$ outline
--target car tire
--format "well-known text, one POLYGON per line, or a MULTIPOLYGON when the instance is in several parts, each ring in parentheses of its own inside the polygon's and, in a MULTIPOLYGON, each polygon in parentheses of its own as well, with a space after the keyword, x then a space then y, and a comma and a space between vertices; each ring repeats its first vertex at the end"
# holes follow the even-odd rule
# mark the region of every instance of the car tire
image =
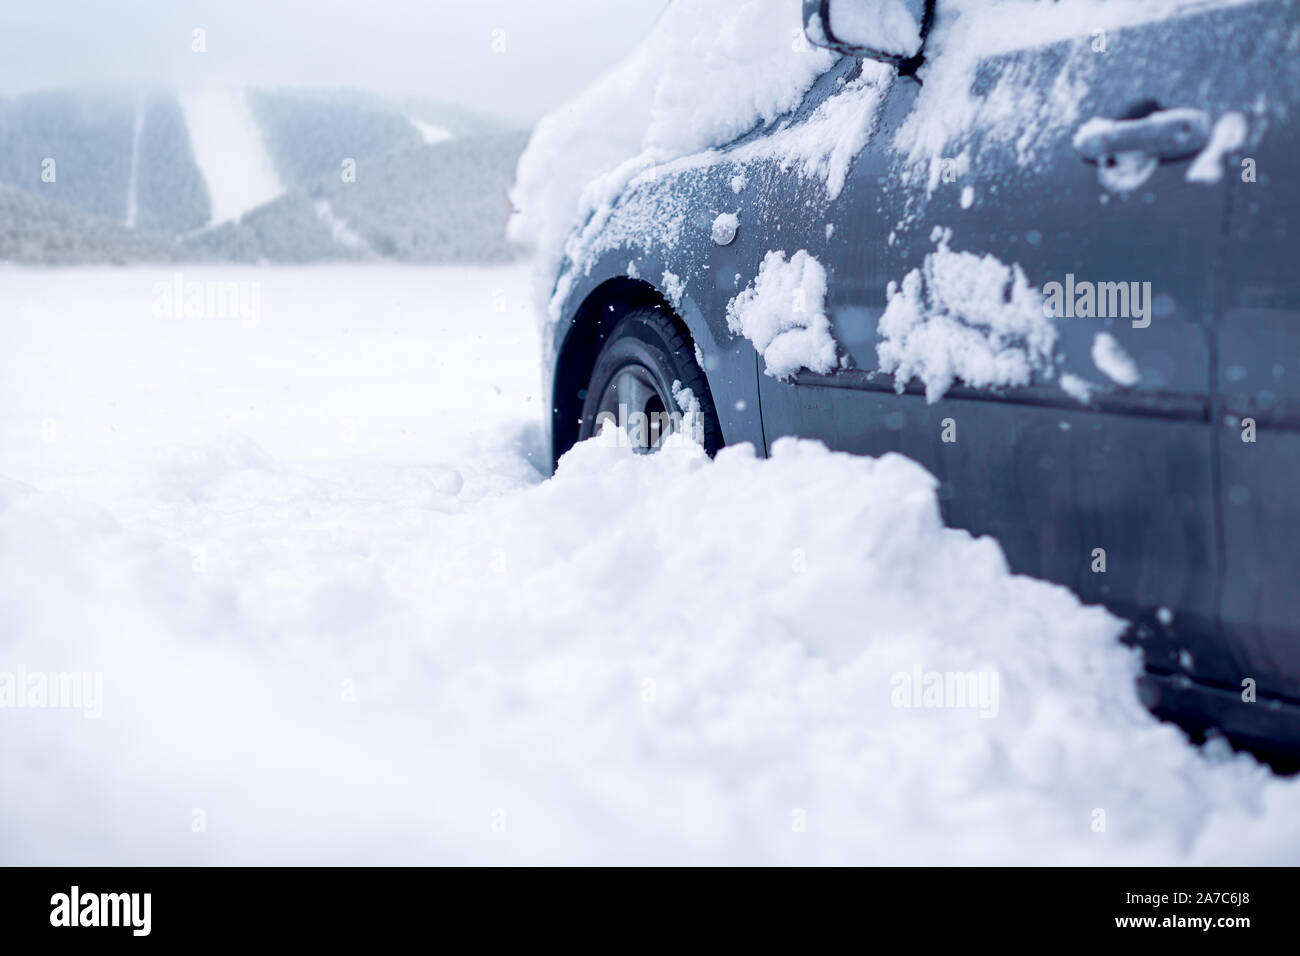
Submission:
MULTIPOLYGON (((594 362, 583 403, 579 441, 596 435, 605 416, 611 414, 621 423, 638 411, 654 422, 656 414, 670 413, 668 421, 676 428, 681 410, 673 396, 673 383, 690 390, 698 402, 700 422, 696 430, 707 453, 713 455, 724 444, 707 377, 694 356, 694 348, 682 326, 660 308, 638 308, 625 315, 613 329, 594 362)), ((654 439, 660 432, 651 430, 644 442, 634 442, 635 451, 645 452, 656 450, 654 439)), ((635 427, 629 434, 638 436, 635 427)))

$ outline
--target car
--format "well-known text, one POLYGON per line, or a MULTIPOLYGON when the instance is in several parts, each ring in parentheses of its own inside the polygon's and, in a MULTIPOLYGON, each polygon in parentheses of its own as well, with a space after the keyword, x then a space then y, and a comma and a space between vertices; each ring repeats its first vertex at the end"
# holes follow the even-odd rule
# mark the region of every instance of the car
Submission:
POLYGON ((1281 762, 1300 757, 1300 325, 1300 124, 1300 17, 1290 0, 1148 5, 1115 28, 1101 29, 1071 0, 1044 5, 1049 29, 1020 30, 970 0, 804 0, 804 31, 810 45, 839 55, 792 112, 704 155, 661 165, 634 179, 561 265, 545 347, 552 462, 620 408, 662 414, 684 386, 698 405, 698 436, 708 451, 743 442, 764 453, 784 435, 817 440, 851 454, 903 453, 932 471, 947 524, 998 539, 1014 571, 1061 584, 1131 622, 1124 639, 1143 651, 1142 701, 1199 738, 1215 733, 1281 762))

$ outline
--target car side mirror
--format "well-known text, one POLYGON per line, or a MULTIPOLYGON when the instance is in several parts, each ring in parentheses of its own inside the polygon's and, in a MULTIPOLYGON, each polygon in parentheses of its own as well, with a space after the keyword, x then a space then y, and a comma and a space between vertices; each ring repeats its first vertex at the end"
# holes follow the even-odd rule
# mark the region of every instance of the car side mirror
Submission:
POLYGON ((811 44, 854 56, 902 65, 918 61, 933 19, 935 0, 804 0, 803 13, 805 35, 811 44))

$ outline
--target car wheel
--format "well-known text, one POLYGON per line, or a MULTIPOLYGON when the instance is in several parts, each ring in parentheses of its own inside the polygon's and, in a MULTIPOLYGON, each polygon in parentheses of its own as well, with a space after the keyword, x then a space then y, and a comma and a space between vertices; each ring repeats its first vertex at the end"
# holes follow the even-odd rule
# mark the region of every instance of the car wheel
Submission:
POLYGON ((681 430, 686 420, 674 394, 674 383, 678 383, 678 390, 688 388, 698 403, 698 420, 693 431, 711 456, 722 446, 722 436, 707 379, 694 357, 694 349, 678 323, 660 309, 642 308, 630 312, 615 326, 594 362, 585 397, 579 433, 580 441, 597 434, 607 419, 624 428, 635 451, 643 453, 657 450, 669 435, 681 430))

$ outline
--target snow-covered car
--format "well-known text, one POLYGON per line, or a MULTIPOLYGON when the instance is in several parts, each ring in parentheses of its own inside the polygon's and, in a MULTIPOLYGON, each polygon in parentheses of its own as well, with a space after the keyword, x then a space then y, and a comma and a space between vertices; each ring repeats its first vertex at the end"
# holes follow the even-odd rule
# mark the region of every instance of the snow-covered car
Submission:
MULTIPOLYGON (((642 62, 651 117, 640 151, 589 184, 553 260, 544 343, 553 413, 547 423, 554 460, 609 419, 639 412, 670 424, 693 410, 706 449, 747 441, 762 453, 781 435, 820 439, 834 449, 873 455, 897 450, 933 472, 948 524, 998 538, 1013 570, 1062 584, 1132 621, 1129 638, 1144 649, 1143 701, 1198 733, 1212 728, 1259 748, 1300 755, 1300 421, 1300 194, 1295 157, 1300 156, 1300 16, 1290 0, 1060 0, 805 0, 802 19, 752 63, 734 53, 758 28, 733 18, 718 32, 746 73, 673 72, 642 62), (726 116, 690 114, 692 90, 716 103, 742 74, 751 87, 726 116)), ((588 98, 609 107, 642 88, 627 75, 588 98)), ((540 132, 533 152, 563 138, 557 126, 540 132)))

